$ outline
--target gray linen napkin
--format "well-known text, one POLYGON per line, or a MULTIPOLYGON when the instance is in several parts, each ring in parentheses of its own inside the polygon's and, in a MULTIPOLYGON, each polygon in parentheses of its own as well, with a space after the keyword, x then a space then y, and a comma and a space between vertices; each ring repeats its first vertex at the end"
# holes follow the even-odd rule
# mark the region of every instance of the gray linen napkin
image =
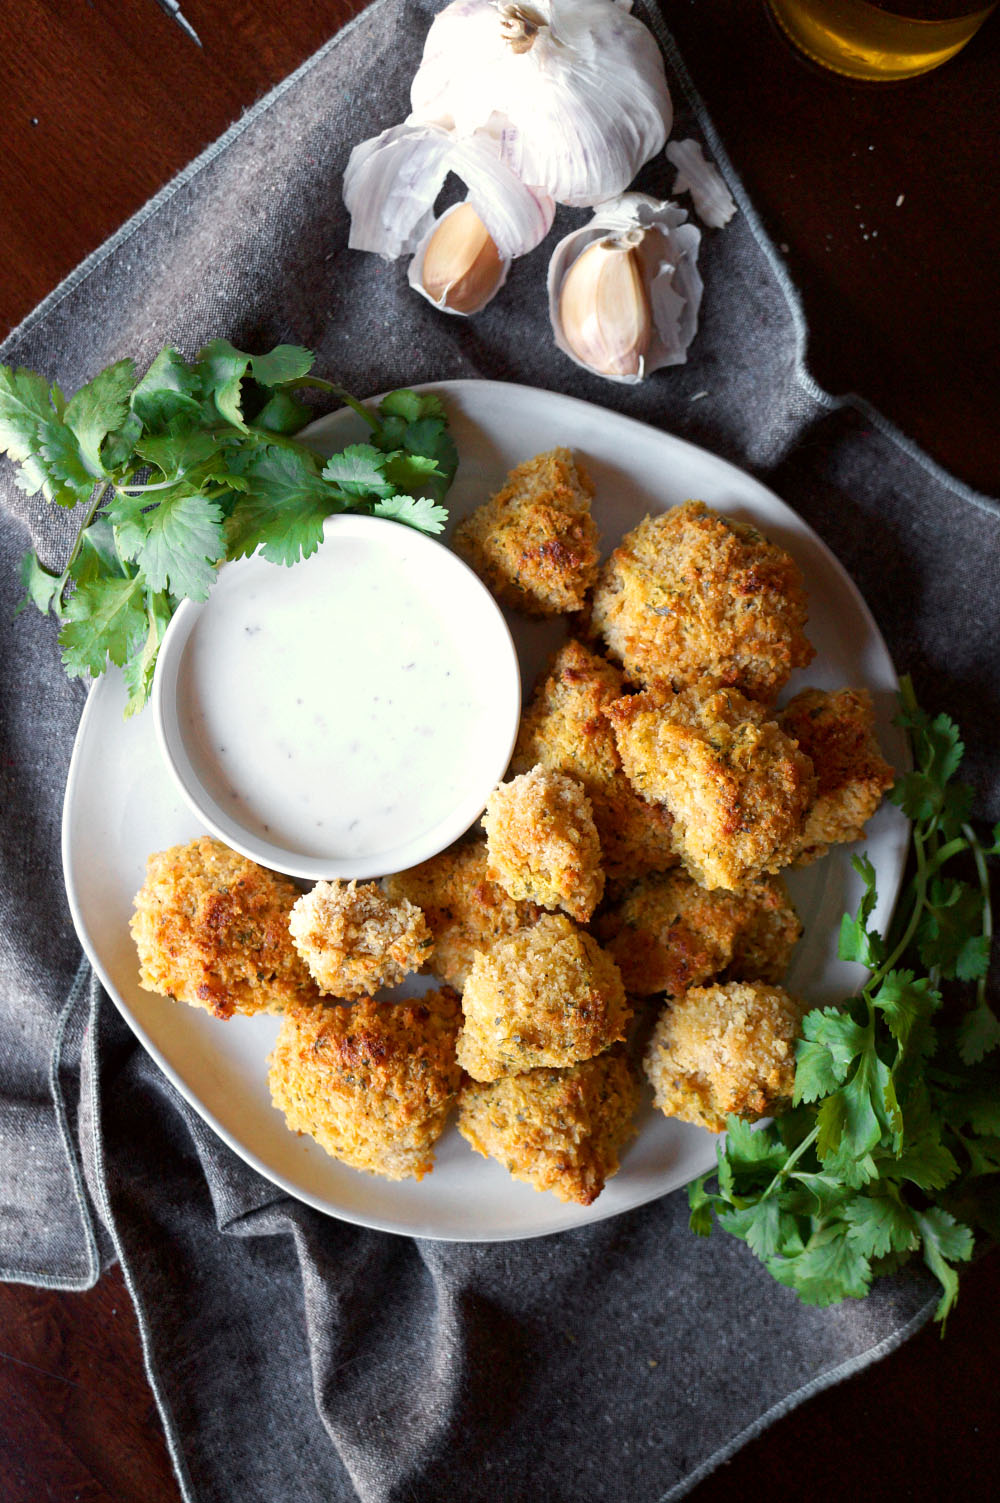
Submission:
MULTIPOLYGON (((741 1243, 690 1236, 683 1193, 578 1232, 504 1246, 437 1244, 373 1233, 326 1218, 279 1193, 217 1140, 146 1056, 80 959, 63 893, 59 843, 61 793, 84 691, 62 677, 53 625, 29 611, 15 618, 17 560, 30 541, 55 562, 67 545, 67 519, 21 494, 0 475, 0 794, 0 1276, 64 1288, 86 1288, 117 1255, 137 1306, 152 1381, 185 1498, 330 1500, 652 1500, 678 1497, 753 1434, 808 1395, 894 1348, 928 1317, 934 1301, 919 1276, 882 1283, 866 1302, 813 1311, 773 1283, 741 1243)), ((1000 591, 1000 507, 949 478, 857 399, 831 400, 803 369, 804 328, 798 304, 656 15, 649 16, 666 52, 678 115, 676 136, 698 135, 727 175, 742 212, 725 231, 704 236, 705 316, 688 364, 633 389, 589 379, 539 338, 546 254, 515 264, 505 296, 473 322, 443 318, 405 289, 403 268, 350 252, 338 183, 351 145, 400 119, 434 0, 381 0, 257 106, 54 292, 0 348, 0 359, 48 372, 70 391, 115 357, 149 359, 167 341, 191 351, 218 333, 251 350, 290 340, 316 349, 319 367, 360 393, 447 376, 504 378, 584 396, 705 444, 765 478, 832 546, 867 594, 899 667, 912 670, 924 702, 961 718, 984 813, 1000 814, 1000 781, 989 741, 1000 693, 994 622, 1000 591)), ((674 172, 663 160, 645 169, 639 186, 668 197, 674 172)))

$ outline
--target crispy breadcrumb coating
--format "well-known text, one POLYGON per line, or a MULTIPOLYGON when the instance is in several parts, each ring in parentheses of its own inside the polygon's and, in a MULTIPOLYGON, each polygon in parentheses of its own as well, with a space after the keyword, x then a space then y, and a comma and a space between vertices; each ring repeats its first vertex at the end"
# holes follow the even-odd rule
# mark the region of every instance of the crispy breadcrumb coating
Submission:
POLYGON ((790 863, 801 844, 805 815, 816 786, 811 762, 768 716, 768 711, 735 690, 702 685, 673 695, 668 689, 624 697, 607 708, 625 771, 639 792, 648 799, 666 804, 674 819, 673 844, 688 872, 705 888, 738 891, 763 874, 776 872, 790 863))
POLYGON ((757 982, 733 982, 690 990, 667 1006, 658 1022, 644 1060, 644 1069, 653 1087, 655 1104, 666 1115, 722 1132, 728 1113, 751 1121, 783 1111, 791 1104, 795 1073, 794 1040, 800 1036, 804 1005, 780 988, 757 982))
POLYGON ((552 1191, 560 1200, 590 1206, 619 1167, 619 1150, 636 1133, 632 1122, 639 1102, 639 1085, 623 1050, 617 1048, 566 1069, 541 1068, 486 1084, 467 1082, 460 1095, 458 1128, 476 1152, 501 1162, 515 1179, 527 1182, 540 1191, 552 1191))
POLYGON ((287 1013, 270 1058, 269 1082, 272 1099, 293 1131, 310 1134, 331 1155, 354 1168, 395 1180, 410 1177, 421 1178, 433 1168, 433 1145, 442 1132, 463 1078, 455 1057, 455 1042, 461 1015, 457 994, 448 989, 401 1001, 378 1002, 367 996, 350 1006, 321 1004, 287 1013))
POLYGON ((421 908, 434 941, 432 969, 443 981, 461 990, 464 986, 477 951, 488 953, 499 939, 534 923, 541 911, 536 904, 511 898, 487 873, 488 860, 485 841, 479 840, 453 846, 415 867, 383 879, 384 889, 393 900, 408 899, 421 908))
POLYGON ((601 867, 601 851, 590 803, 579 782, 559 772, 539 766, 494 789, 483 816, 489 862, 488 874, 513 897, 530 900, 550 909, 561 908, 578 922, 587 923, 604 892, 604 873, 601 867))
POLYGON ((671 844, 672 819, 664 808, 648 803, 637 794, 623 772, 611 725, 600 712, 624 693, 624 677, 617 668, 572 638, 557 652, 547 672, 538 681, 522 718, 511 766, 515 773, 525 772, 537 764, 559 770, 579 781, 589 798, 608 880, 627 880, 676 865, 677 859, 671 844))
POLYGON ((140 985, 146 990, 198 1006, 225 1020, 236 1013, 278 1012, 296 1001, 317 999, 316 987, 290 939, 288 918, 298 894, 292 882, 261 867, 212 838, 205 836, 149 856, 145 881, 134 900, 135 908, 130 927, 140 960, 140 985))
POLYGON ((503 488, 455 528, 454 546, 500 600, 530 614, 544 616, 578 611, 596 579, 599 558, 598 533, 589 510, 594 488, 585 472, 575 463, 568 449, 558 448, 518 465, 507 477, 503 488))
POLYGON ((562 1067, 590 1058, 623 1038, 630 1013, 617 966, 592 937, 578 928, 563 914, 544 914, 534 926, 497 941, 489 955, 477 954, 462 997, 464 1020, 458 1043, 459 1062, 475 1080, 486 1081, 544 1066, 562 1067))
POLYGON ((649 686, 663 682, 678 689, 709 676, 768 703, 775 699, 792 671, 809 663, 814 653, 804 634, 808 606, 801 572, 792 558, 750 525, 717 515, 700 502, 691 502, 647 519, 625 537, 603 567, 593 601, 592 622, 631 679, 649 686))
POLYGON ((289 922, 293 942, 323 994, 351 1000, 384 987, 393 987, 432 958, 433 939, 420 908, 405 898, 390 899, 375 882, 361 884, 336 880, 320 882, 296 901, 289 922))
POLYGON ((816 797, 808 811, 797 864, 806 864, 825 854, 830 845, 863 839, 865 823, 877 810, 883 795, 894 783, 894 770, 883 758, 874 730, 874 712, 868 691, 845 688, 834 693, 808 688, 792 698, 777 719, 783 731, 798 742, 799 749, 812 760, 817 779, 816 797))
POLYGON ((730 979, 758 979, 774 983, 783 978, 792 949, 801 934, 801 925, 784 886, 777 877, 753 881, 741 895, 723 890, 707 891, 681 871, 644 878, 598 918, 595 933, 619 965, 626 992, 639 997, 665 992, 674 997, 723 973, 730 979))

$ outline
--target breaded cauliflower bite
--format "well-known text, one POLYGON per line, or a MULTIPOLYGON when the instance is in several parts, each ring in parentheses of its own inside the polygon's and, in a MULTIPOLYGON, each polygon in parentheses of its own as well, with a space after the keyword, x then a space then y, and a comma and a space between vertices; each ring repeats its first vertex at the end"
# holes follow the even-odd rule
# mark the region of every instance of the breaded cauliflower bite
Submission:
POLYGON ((675 694, 663 689, 620 699, 605 711, 613 726, 624 769, 638 791, 649 800, 665 803, 673 817, 673 845, 689 873, 705 888, 738 891, 765 873, 774 873, 790 863, 800 847, 806 812, 816 788, 811 762, 768 715, 768 711, 733 689, 703 685, 675 694))
POLYGON ((663 683, 679 688, 710 676, 764 702, 774 701, 792 671, 809 663, 814 653, 804 633, 808 610, 802 574, 793 559, 751 526, 713 513, 701 502, 691 502, 644 521, 624 538, 603 567, 593 600, 592 623, 632 680, 650 686, 663 683))
POLYGON ((405 898, 392 899, 375 883, 323 881, 297 900, 291 912, 289 926, 294 944, 323 993, 349 1000, 383 988, 398 985, 406 975, 419 969, 431 956, 434 942, 421 909, 405 898))
POLYGON ((478 840, 453 846, 417 866, 383 879, 383 888, 393 900, 407 899, 419 906, 434 940, 432 968, 443 981, 461 990, 465 984, 477 952, 489 953, 499 939, 534 923, 541 911, 537 905, 510 897, 499 884, 489 878, 486 841, 478 840))
POLYGON ((723 890, 707 891, 681 871, 644 878, 601 915, 596 926, 597 935, 618 964, 627 993, 638 997, 666 993, 673 997, 724 973, 731 979, 758 979, 776 983, 782 978, 802 928, 783 883, 778 878, 764 878, 752 883, 740 895, 723 890))
POLYGON ((565 1069, 541 1068, 486 1084, 467 1082, 460 1095, 458 1128, 476 1152, 501 1162, 514 1178, 555 1194, 560 1200, 590 1206, 619 1167, 619 1152, 635 1132, 633 1120, 639 1101, 639 1085, 622 1049, 615 1049, 565 1069))
POLYGON ((596 941, 561 914, 544 914, 534 926, 498 941, 489 954, 477 954, 462 996, 464 1020, 458 1043, 458 1060, 473 1078, 483 1082, 545 1066, 564 1067, 592 1057, 623 1038, 631 1014, 617 966, 596 941))
POLYGON ((531 615, 549 616, 581 610, 586 594, 596 581, 599 557, 597 530, 589 509, 594 488, 585 472, 576 465, 568 449, 558 448, 523 463, 510 472, 502 489, 455 529, 454 546, 500 600, 531 615))
POLYGON ((812 760, 817 780, 816 794, 806 818, 798 864, 806 864, 825 854, 830 844, 853 842, 864 837, 866 821, 876 812, 883 795, 894 783, 894 770, 883 758, 874 730, 874 713, 868 691, 845 688, 834 693, 808 688, 792 698, 777 719, 783 731, 798 742, 799 749, 812 760))
POLYGON ((500 883, 511 897, 530 900, 550 909, 561 908, 580 923, 587 923, 602 896, 604 885, 600 846, 589 800, 578 782, 562 773, 539 766, 497 787, 487 803, 482 822, 486 831, 490 878, 500 883))
POLYGON ((322 1004, 287 1013, 270 1058, 269 1084, 272 1100, 293 1131, 310 1135, 331 1155, 354 1168, 395 1180, 411 1177, 419 1179, 433 1168, 433 1145, 443 1131, 463 1077, 455 1057, 455 1041, 461 1016, 458 995, 447 989, 399 1002, 378 1002, 366 996, 352 1005, 322 1004))
POLYGON ((757 982, 733 982, 689 990, 665 1009, 656 1026, 644 1059, 644 1069, 653 1087, 655 1104, 665 1115, 721 1132, 730 1113, 750 1121, 779 1113, 791 1104, 795 1073, 794 1041, 800 1036, 804 1006, 781 988, 757 982))
POLYGON ((672 819, 665 809, 641 799, 624 774, 611 727, 601 711, 625 693, 622 672, 575 639, 568 640, 556 654, 546 674, 539 679, 523 715, 511 765, 514 773, 525 773, 538 764, 561 771, 579 781, 590 800, 608 880, 630 879, 677 865, 671 842, 672 819))
POLYGON ((140 960, 140 985, 147 990, 202 1008, 225 1020, 237 1013, 279 1012, 294 1002, 316 1000, 318 993, 306 967, 293 946, 288 927, 289 915, 298 894, 292 882, 259 866, 214 839, 206 836, 149 856, 144 884, 136 896, 130 927, 140 960))

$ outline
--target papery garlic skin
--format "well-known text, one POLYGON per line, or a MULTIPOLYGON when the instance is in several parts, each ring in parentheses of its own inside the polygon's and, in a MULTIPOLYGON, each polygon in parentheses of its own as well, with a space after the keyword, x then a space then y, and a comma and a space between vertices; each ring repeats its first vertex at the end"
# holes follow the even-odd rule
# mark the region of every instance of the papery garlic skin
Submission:
POLYGON ((509 259, 533 249, 547 235, 556 209, 552 199, 524 184, 501 158, 498 139, 485 131, 461 138, 439 125, 408 121, 354 147, 343 178, 343 198, 351 216, 350 248, 374 252, 389 260, 415 252, 435 226, 434 204, 450 171, 467 185, 468 199, 483 222, 502 259, 509 259))
POLYGON ((509 258, 502 258, 478 214, 470 203, 466 202, 452 207, 436 220, 417 248, 408 270, 409 284, 441 311, 459 316, 469 316, 482 310, 505 283, 511 262, 509 258))
POLYGON ((615 0, 527 0, 521 5, 496 0, 454 0, 432 22, 421 64, 411 86, 412 119, 444 124, 463 137, 486 127, 499 138, 501 158, 521 179, 566 205, 590 207, 622 193, 645 162, 662 149, 671 128, 673 112, 660 50, 650 31, 615 0))
POLYGON ((676 194, 686 191, 690 193, 698 217, 710 228, 723 228, 736 213, 736 205, 717 167, 705 158, 700 144, 691 138, 683 141, 672 141, 667 144, 665 156, 678 169, 672 191, 676 194))
MULTIPOLYGON (((602 377, 625 384, 636 384, 658 368, 684 363, 697 327, 703 284, 696 265, 702 232, 688 222, 687 212, 673 203, 630 192, 598 207, 590 223, 560 240, 550 259, 548 281, 550 319, 557 346, 578 365, 602 377), (576 299, 564 306, 564 294, 576 281, 580 294, 586 291, 588 261, 595 269, 597 259, 590 249, 601 242, 618 251, 628 249, 630 262, 644 295, 649 322, 647 339, 643 334, 642 314, 634 283, 630 298, 627 281, 619 282, 618 340, 620 347, 616 354, 611 347, 615 343, 607 329, 597 337, 591 324, 582 335, 586 322, 585 304, 576 299), (627 306, 631 299, 635 321, 630 356, 627 306)), ((595 319, 599 291, 596 277, 591 277, 595 319)))

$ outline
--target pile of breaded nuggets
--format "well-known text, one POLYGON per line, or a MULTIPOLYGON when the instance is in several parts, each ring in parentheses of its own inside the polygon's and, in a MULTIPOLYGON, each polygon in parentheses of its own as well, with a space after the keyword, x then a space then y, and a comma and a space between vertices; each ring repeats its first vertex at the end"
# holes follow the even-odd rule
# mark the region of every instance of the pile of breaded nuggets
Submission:
POLYGON ((805 1007, 779 986, 802 927, 777 872, 822 856, 831 843, 857 840, 894 777, 874 738, 870 700, 864 690, 804 690, 779 711, 774 705, 791 672, 810 663, 801 572, 790 556, 753 528, 692 502, 641 522, 601 568, 590 481, 566 449, 557 449, 518 466, 500 491, 457 528, 454 543, 501 601, 536 616, 569 615, 574 630, 536 686, 523 716, 508 780, 494 791, 483 818, 484 830, 413 869, 370 883, 321 882, 307 893, 206 837, 151 857, 132 923, 144 988, 208 1009, 219 1017, 279 1010, 285 1017, 270 1062, 271 1097, 291 1126, 352 1167, 396 1179, 423 1175, 433 1167, 433 1146, 457 1104, 459 1130, 472 1146, 536 1187, 587 1206, 615 1171, 640 1101, 640 1062, 663 1113, 720 1132, 730 1112, 752 1121, 788 1106, 794 1084, 794 1044, 805 1007), (416 971, 432 972, 441 989, 400 1000, 374 999, 416 971))

